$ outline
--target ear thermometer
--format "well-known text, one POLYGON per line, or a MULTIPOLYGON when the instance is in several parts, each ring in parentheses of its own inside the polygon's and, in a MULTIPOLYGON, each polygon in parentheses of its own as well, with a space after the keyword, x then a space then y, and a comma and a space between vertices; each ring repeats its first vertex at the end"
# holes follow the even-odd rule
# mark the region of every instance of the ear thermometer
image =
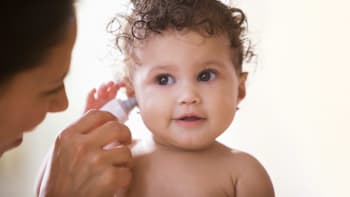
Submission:
POLYGON ((117 118, 120 123, 123 123, 127 121, 128 119, 128 115, 133 108, 137 105, 136 98, 132 97, 134 98, 132 98, 125 100, 118 99, 116 98, 110 101, 103 106, 100 110, 102 111, 106 111, 111 113, 117 118))
MULTIPOLYGON (((109 112, 115 116, 121 124, 127 121, 128 120, 128 116, 132 109, 137 105, 136 98, 131 98, 126 100, 122 100, 116 98, 112 100, 104 105, 100 110, 109 112)), ((117 142, 113 142, 109 144, 108 144, 103 147, 104 150, 109 150, 117 147, 121 144, 117 142)))

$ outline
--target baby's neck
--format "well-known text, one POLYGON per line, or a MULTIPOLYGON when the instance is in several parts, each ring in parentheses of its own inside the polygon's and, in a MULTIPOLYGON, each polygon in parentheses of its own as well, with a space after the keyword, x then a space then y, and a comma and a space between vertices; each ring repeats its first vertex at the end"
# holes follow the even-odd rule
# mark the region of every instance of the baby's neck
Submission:
POLYGON ((207 152, 212 150, 215 149, 215 148, 218 143, 219 142, 214 141, 213 143, 206 146, 205 147, 197 148, 192 149, 188 148, 181 147, 174 145, 163 143, 155 137, 153 136, 151 136, 148 143, 151 143, 148 145, 151 145, 155 150, 162 151, 170 152, 189 153, 194 153, 207 152))

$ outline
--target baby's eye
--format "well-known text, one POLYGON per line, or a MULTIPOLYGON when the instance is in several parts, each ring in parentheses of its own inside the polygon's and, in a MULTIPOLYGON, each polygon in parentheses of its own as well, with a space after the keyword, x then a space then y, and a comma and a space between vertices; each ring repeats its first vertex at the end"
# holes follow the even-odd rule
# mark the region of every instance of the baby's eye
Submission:
POLYGON ((175 78, 172 76, 168 74, 160 74, 162 75, 158 75, 156 78, 157 83, 160 85, 170 85, 175 83, 175 78))
POLYGON ((212 70, 205 70, 203 71, 199 74, 197 79, 199 80, 197 81, 207 81, 214 80, 216 77, 216 72, 212 70))

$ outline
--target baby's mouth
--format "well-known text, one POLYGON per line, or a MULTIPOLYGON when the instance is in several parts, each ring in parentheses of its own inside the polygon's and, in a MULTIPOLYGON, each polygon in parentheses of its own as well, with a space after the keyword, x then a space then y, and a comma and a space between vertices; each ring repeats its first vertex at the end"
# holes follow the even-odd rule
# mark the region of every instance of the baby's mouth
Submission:
POLYGON ((191 113, 187 113, 189 114, 183 114, 183 115, 176 118, 174 118, 178 121, 190 122, 201 121, 205 119, 205 118, 197 114, 191 113))
POLYGON ((183 127, 197 127, 201 125, 205 122, 206 118, 199 116, 195 114, 185 114, 177 118, 175 118, 176 123, 180 126, 183 127))
POLYGON ((196 116, 185 116, 180 118, 177 120, 186 121, 196 121, 204 119, 203 118, 196 116))

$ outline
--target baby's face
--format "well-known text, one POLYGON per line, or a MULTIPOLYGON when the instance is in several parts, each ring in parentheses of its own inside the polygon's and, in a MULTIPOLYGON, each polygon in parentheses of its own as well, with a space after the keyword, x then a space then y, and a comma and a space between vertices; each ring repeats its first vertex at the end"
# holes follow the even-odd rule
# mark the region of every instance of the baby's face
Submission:
POLYGON ((194 32, 187 32, 187 33, 172 31, 168 31, 160 35, 155 36, 142 46, 138 47, 135 51, 137 65, 131 79, 142 118, 146 125, 153 134, 156 141, 162 144, 172 146, 177 148, 194 150, 204 148, 213 143, 218 136, 226 130, 231 123, 234 117, 237 105, 243 95, 239 95, 240 80, 233 65, 231 55, 228 39, 224 36, 210 37, 203 37, 194 32))

